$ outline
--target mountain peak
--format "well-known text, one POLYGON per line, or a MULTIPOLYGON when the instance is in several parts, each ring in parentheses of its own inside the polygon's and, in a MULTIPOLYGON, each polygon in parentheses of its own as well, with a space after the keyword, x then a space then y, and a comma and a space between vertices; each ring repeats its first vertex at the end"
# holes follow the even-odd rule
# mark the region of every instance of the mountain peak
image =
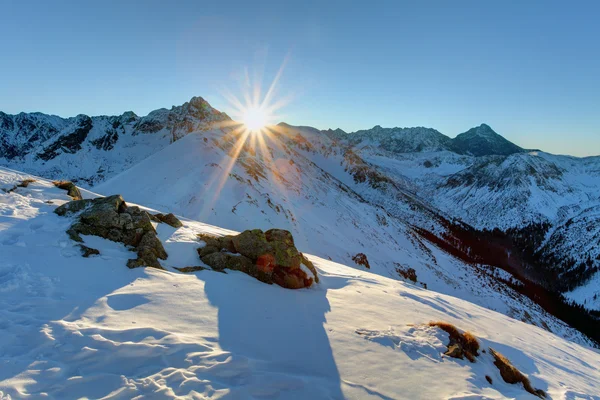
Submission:
POLYGON ((482 124, 458 135, 456 138, 452 139, 452 146, 454 151, 463 154, 471 154, 476 156, 497 155, 508 155, 523 152, 524 149, 509 141, 499 134, 494 131, 489 125, 482 123, 482 124))

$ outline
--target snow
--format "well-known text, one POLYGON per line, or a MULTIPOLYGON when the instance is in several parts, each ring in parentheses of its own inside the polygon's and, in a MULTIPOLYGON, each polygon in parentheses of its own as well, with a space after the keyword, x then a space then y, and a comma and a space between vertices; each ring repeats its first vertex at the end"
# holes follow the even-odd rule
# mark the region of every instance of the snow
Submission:
POLYGON ((308 136, 313 147, 324 148, 331 151, 317 152, 298 150, 283 137, 268 145, 268 156, 243 154, 240 160, 233 162, 227 147, 221 144, 225 132, 216 130, 190 134, 124 172, 93 189, 104 195, 122 194, 126 200, 156 209, 233 230, 283 228, 291 231, 299 248, 311 254, 355 267, 352 257, 361 252, 367 255, 373 273, 395 279, 403 279, 396 269, 409 267, 416 270, 419 285, 426 284, 428 289, 462 298, 474 303, 539 326, 545 326, 563 337, 585 344, 587 340, 579 333, 547 313, 530 300, 502 284, 490 273, 479 273, 471 266, 451 256, 415 235, 411 226, 421 223, 429 228, 437 222, 427 215, 420 215, 392 194, 378 192, 365 183, 355 183, 351 175, 340 166, 343 161, 342 155, 326 145, 328 138, 308 136), (256 162, 265 178, 255 179, 244 167, 246 156, 256 162))
MULTIPOLYGON (((487 351, 473 364, 443 356, 447 334, 423 324, 433 320, 447 321, 478 336, 483 349, 491 347, 507 356, 539 388, 546 390, 552 399, 600 399, 600 353, 596 350, 570 342, 544 330, 475 305, 469 302, 309 255, 318 270, 322 282, 306 290, 290 290, 264 284, 240 272, 217 273, 207 270, 191 274, 176 273, 172 268, 202 264, 195 251, 201 244, 196 233, 225 234, 233 232, 183 218, 184 228, 176 229, 160 223, 157 230, 169 255, 164 271, 148 268, 129 270, 124 263, 132 254, 122 245, 94 237, 85 237, 86 244, 99 248, 101 255, 83 259, 65 232, 72 219, 54 215, 54 208, 69 198, 47 181, 40 180, 10 193, 0 192, 0 313, 0 398, 95 398, 118 399, 145 398, 272 398, 292 399, 323 398, 478 398, 483 399, 534 398, 517 385, 504 384, 487 351), (492 377, 494 384, 488 384, 485 375, 492 377)), ((0 185, 13 185, 24 175, 0 168, 0 185)))

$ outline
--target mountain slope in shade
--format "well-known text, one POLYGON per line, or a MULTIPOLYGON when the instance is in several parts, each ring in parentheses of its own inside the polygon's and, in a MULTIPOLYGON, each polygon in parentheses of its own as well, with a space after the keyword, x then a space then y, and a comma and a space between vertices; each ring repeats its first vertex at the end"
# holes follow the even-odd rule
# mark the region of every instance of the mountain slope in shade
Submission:
POLYGON ((459 134, 456 138, 452 139, 451 145, 451 149, 462 154, 470 154, 475 156, 500 155, 508 156, 512 154, 524 152, 525 150, 511 142, 495 132, 491 127, 485 124, 479 126, 471 129, 466 132, 459 134))
MULTIPOLYGON (((197 233, 222 235, 234 232, 184 218, 180 229, 158 223, 158 235, 170 257, 162 263, 165 271, 149 268, 128 269, 125 264, 132 253, 121 244, 86 235, 84 244, 99 249, 102 255, 84 259, 65 231, 73 220, 55 215, 54 208, 69 200, 65 193, 41 178, 26 187, 0 193, 0 327, 2 331, 0 381, 1 398, 94 398, 117 399, 145 398, 162 399, 185 398, 293 399, 350 398, 373 399, 407 398, 414 399, 537 399, 524 391, 523 386, 506 384, 494 364, 490 348, 502 353, 529 378, 533 387, 545 391, 550 399, 597 399, 600 392, 600 354, 594 349, 569 342, 553 334, 457 298, 308 255, 320 273, 320 283, 310 289, 294 291, 267 285, 239 272, 218 273, 206 270, 187 275, 176 272, 173 268, 199 264, 197 233), (475 363, 445 356, 449 335, 426 324, 431 321, 446 321, 474 334, 482 350, 475 363)), ((0 168, 0 189, 10 189, 29 176, 0 168)), ((97 195, 84 190, 82 196, 89 198, 97 195)), ((154 185, 167 184, 159 176, 154 185)))
POLYGON ((275 130, 266 138, 251 136, 243 146, 236 144, 241 137, 232 130, 217 130, 191 134, 119 175, 93 188, 104 196, 119 193, 132 201, 208 223, 219 223, 224 227, 232 230, 283 228, 291 231, 300 247, 313 254, 365 269, 355 263, 356 255, 366 254, 372 272, 388 277, 404 280, 411 268, 416 274, 416 284, 429 289, 453 295, 549 329, 577 341, 583 340, 579 334, 548 314, 530 300, 504 285, 498 278, 510 279, 510 275, 487 266, 465 263, 425 240, 417 232, 416 227, 442 233, 446 228, 420 200, 402 191, 402 184, 378 175, 318 131, 306 128, 288 127, 275 130))
MULTIPOLYGON (((475 157, 448 152, 399 154, 361 151, 359 155, 394 179, 405 180, 420 197, 425 198, 437 209, 482 231, 500 230, 507 233, 517 246, 537 263, 547 282, 560 291, 569 291, 587 282, 600 268, 600 223, 597 217, 597 211, 600 200, 600 157, 579 158, 538 152, 515 153, 509 156, 491 156, 475 157)), ((598 279, 592 279, 585 299, 580 296, 572 297, 590 309, 600 309, 597 300, 600 289, 594 282, 598 279)))
POLYGON ((103 116, 91 117, 83 115, 67 119, 38 113, 11 115, 0 113, 0 165, 5 165, 49 177, 74 179, 85 186, 94 184, 124 170, 190 132, 208 129, 218 123, 230 120, 228 116, 212 108, 206 101, 199 97, 194 97, 187 103, 167 109, 156 110, 144 117, 139 117, 132 112, 126 112, 119 116, 103 116))

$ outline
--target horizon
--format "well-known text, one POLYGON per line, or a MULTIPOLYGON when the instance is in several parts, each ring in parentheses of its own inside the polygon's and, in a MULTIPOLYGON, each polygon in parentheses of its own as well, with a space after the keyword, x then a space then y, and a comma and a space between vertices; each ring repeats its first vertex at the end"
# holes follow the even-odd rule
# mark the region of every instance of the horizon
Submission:
MULTIPOLYGON (((493 131, 506 139, 502 133, 495 130, 493 126, 485 122, 480 123, 469 127, 455 135, 449 135, 440 130, 435 127, 431 127, 419 125, 415 126, 387 126, 375 125, 369 128, 362 128, 352 131, 341 130, 346 134, 353 134, 360 131, 367 131, 379 127, 385 129, 406 129, 419 128, 432 129, 452 139, 461 134, 466 132, 471 129, 486 125, 492 129, 493 131)), ((160 107, 144 114, 140 114, 132 110, 126 110, 121 113, 112 115, 104 114, 95 115, 85 114, 79 114, 71 116, 64 116, 53 114, 47 114, 41 111, 30 111, 21 113, 39 113, 53 116, 65 119, 76 117, 78 115, 86 115, 91 117, 112 116, 118 116, 128 112, 132 112, 140 118, 145 117, 154 111, 162 109, 170 109, 181 106, 185 103, 189 102, 194 97, 198 97, 203 99, 213 106, 211 102, 202 96, 194 96, 178 105, 173 105, 170 107, 160 107)), ((596 154, 582 155, 577 155, 561 153, 554 153, 538 147, 528 148, 520 145, 519 143, 510 141, 529 152, 538 151, 556 155, 569 156, 579 158, 596 157, 600 157, 600 152, 596 154)), ((291 124, 286 121, 280 121, 269 125, 276 125, 285 124, 298 127, 308 127, 317 129, 322 131, 342 129, 338 127, 323 128, 306 125, 297 125, 291 124)), ((233 121, 242 123, 242 121, 235 120, 233 121)), ((225 111, 217 109, 220 113, 225 111)), ((17 115, 18 114, 8 114, 10 115, 17 115)), ((229 113, 225 113, 230 117, 229 113)))
POLYGON ((249 7, 242 2, 228 7, 212 4, 201 7, 186 1, 176 7, 147 1, 143 7, 115 2, 100 6, 66 1, 51 5, 40 3, 35 7, 10 2, 0 17, 0 39, 11 60, 0 65, 0 110, 9 114, 39 112, 66 117, 78 115, 119 115, 127 109, 141 115, 175 104, 180 105, 198 93, 217 109, 232 116, 234 109, 223 92, 240 97, 249 84, 259 86, 264 94, 272 81, 277 81, 275 98, 286 100, 278 122, 353 132, 378 125, 388 127, 431 127, 452 138, 484 122, 507 139, 524 148, 543 148, 546 152, 584 157, 600 154, 600 122, 597 111, 600 100, 600 55, 593 51, 600 29, 593 21, 600 5, 586 1, 573 8, 558 2, 492 5, 469 1, 451 4, 433 1, 417 5, 380 2, 365 8, 345 9, 328 3, 319 8, 263 3, 249 7), (19 14, 29 17, 24 24, 19 14))

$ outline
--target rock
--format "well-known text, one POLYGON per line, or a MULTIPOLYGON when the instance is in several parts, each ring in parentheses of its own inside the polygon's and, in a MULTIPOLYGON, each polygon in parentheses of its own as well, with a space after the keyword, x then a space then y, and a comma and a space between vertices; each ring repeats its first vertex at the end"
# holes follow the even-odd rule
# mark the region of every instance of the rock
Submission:
POLYGON ((227 268, 229 269, 236 270, 243 272, 248 273, 253 266, 252 261, 248 258, 241 255, 233 255, 228 253, 220 252, 215 252, 217 253, 212 253, 205 256, 201 259, 204 263, 208 265, 213 269, 217 271, 221 271, 227 268))
POLYGON ((316 283, 319 283, 319 279, 317 271, 313 263, 309 260, 301 253, 302 260, 302 264, 305 266, 312 272, 313 276, 314 279, 316 283))
POLYGON ((84 209, 91 204, 91 200, 77 200, 68 202, 56 208, 54 211, 57 215, 63 216, 79 212, 84 209))
POLYGON ((253 230, 247 230, 231 238, 235 252, 242 254, 252 260, 256 260, 261 256, 269 253, 273 254, 273 248, 267 241, 264 232, 258 228, 253 230))
POLYGON ((153 252, 156 256, 156 257, 161 259, 166 260, 168 256, 161 242, 158 238, 153 232, 147 231, 143 236, 140 241, 137 247, 138 252, 144 250, 149 250, 153 252))
POLYGON ((370 269, 370 265, 366 255, 363 253, 357 253, 356 255, 352 257, 352 259, 356 264, 364 266, 368 269, 370 269))
POLYGON ((77 242, 83 242, 81 235, 93 235, 101 237, 133 247, 137 254, 137 259, 132 259, 127 262, 128 268, 134 268, 142 266, 148 266, 163 269, 158 259, 167 259, 167 254, 162 243, 157 236, 148 213, 135 206, 129 207, 120 195, 107 196, 109 197, 81 200, 75 200, 64 204, 56 209, 55 213, 62 216, 71 215, 77 215, 77 221, 66 231, 70 238, 77 242))
POLYGON ((197 249, 199 255, 202 261, 216 270, 221 271, 227 268, 242 271, 265 283, 275 283, 283 287, 294 289, 312 286, 313 281, 318 282, 318 276, 314 265, 299 252, 294 245, 293 237, 289 231, 273 229, 266 232, 256 229, 245 231, 235 236, 214 237, 203 234, 197 236, 206 243, 205 247, 197 249), (301 268, 302 263, 307 269, 301 268))
POLYGON ((177 270, 184 273, 189 273, 198 271, 207 270, 207 268, 200 266, 189 266, 187 267, 183 267, 181 268, 173 267, 177 270))
POLYGON ((447 351, 444 354, 450 357, 461 359, 463 359, 464 355, 464 353, 461 345, 457 343, 454 344, 449 346, 447 351))
POLYGON ((171 226, 171 227, 178 228, 182 227, 183 225, 181 222, 174 214, 170 213, 166 215, 160 214, 160 213, 155 215, 156 219, 171 226))
POLYGON ((199 248, 198 247, 197 251, 200 257, 201 258, 209 254, 216 253, 214 252, 219 252, 220 250, 218 247, 206 245, 205 247, 199 248))
POLYGON ((292 234, 289 231, 280 229, 271 229, 265 232, 266 241, 270 242, 283 242, 291 246, 294 246, 294 242, 292 234))
POLYGON ((303 258, 294 245, 293 237, 289 231, 278 229, 271 229, 265 233, 266 240, 272 247, 276 265, 288 268, 299 268, 303 258))
POLYGON ((18 184, 17 187, 26 188, 28 187, 30 183, 33 183, 37 181, 34 179, 28 178, 26 179, 25 179, 18 184))
POLYGON ((98 255, 100 254, 99 250, 85 246, 80 244, 79 247, 81 251, 82 256, 86 258, 90 257, 92 255, 98 255))
POLYGON ((139 267, 151 267, 160 269, 164 269, 158 260, 157 252, 154 248, 147 246, 143 247, 137 247, 137 259, 131 259, 127 261, 127 266, 131 269, 139 267))
POLYGON ((81 200, 82 198, 80 190, 73 183, 69 181, 53 181, 52 183, 57 187, 61 189, 66 190, 68 195, 75 200, 81 200))

